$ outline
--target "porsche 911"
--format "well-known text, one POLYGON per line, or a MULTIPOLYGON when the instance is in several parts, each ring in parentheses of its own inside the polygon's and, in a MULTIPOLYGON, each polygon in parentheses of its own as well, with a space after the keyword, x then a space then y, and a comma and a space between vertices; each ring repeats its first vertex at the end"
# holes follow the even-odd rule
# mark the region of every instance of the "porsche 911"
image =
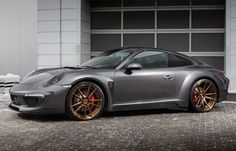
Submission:
POLYGON ((104 111, 115 111, 130 110, 153 109, 163 108, 178 109, 189 109, 196 112, 207 112, 212 110, 216 103, 226 100, 229 81, 222 71, 217 70, 210 66, 195 60, 185 55, 175 52, 153 48, 119 48, 107 51, 93 58, 79 66, 70 67, 52 68, 41 69, 33 71, 28 74, 16 85, 10 89, 11 101, 10 108, 24 113, 43 114, 67 114, 70 119, 77 120, 90 120, 98 117, 104 111))

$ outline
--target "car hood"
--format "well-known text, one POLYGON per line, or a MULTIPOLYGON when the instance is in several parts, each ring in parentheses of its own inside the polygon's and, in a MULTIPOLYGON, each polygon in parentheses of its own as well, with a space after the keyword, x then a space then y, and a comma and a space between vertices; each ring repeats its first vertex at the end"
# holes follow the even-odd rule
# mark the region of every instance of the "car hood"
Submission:
POLYGON ((93 77, 100 77, 106 75, 104 76, 111 78, 111 80, 114 76, 115 70, 113 69, 94 69, 88 68, 70 67, 65 67, 63 68, 50 68, 37 70, 31 73, 23 79, 20 83, 20 84, 25 85, 44 85, 50 81, 48 80, 50 80, 57 76, 58 79, 62 78, 60 82, 58 83, 63 84, 67 84, 72 82, 78 78, 93 77))
POLYGON ((57 75, 60 75, 70 71, 71 70, 73 69, 59 68, 48 68, 46 69, 40 69, 33 72, 26 76, 20 83, 21 84, 28 85, 37 84, 41 82, 46 81, 53 77, 57 75))

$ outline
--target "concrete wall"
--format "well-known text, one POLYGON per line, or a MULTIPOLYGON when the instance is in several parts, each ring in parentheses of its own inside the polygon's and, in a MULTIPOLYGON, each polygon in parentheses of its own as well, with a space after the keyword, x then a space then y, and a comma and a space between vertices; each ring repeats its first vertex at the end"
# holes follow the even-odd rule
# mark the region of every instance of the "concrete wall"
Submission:
POLYGON ((226 36, 225 34, 226 39, 225 48, 226 46, 225 53, 225 62, 226 76, 229 77, 230 81, 230 85, 229 90, 230 93, 236 93, 236 0, 226 0, 226 36))
POLYGON ((37 65, 37 0, 0 0, 0 75, 9 73, 18 74, 22 76, 26 75, 30 71, 36 69, 37 65))
POLYGON ((38 0, 38 68, 53 67, 68 66, 72 66, 76 65, 80 63, 80 46, 81 48, 80 41, 80 4, 81 6, 80 0, 38 0))

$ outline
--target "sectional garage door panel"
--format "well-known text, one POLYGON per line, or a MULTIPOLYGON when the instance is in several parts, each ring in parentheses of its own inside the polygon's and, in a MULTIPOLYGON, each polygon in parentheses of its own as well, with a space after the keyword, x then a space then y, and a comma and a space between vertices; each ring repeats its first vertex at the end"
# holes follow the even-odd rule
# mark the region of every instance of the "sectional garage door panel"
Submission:
POLYGON ((189 34, 183 33, 169 33, 165 34, 157 34, 157 44, 159 48, 170 50, 179 51, 188 51, 189 49, 189 34))
POLYGON ((91 6, 92 8, 97 7, 121 7, 121 0, 91 0, 91 6))
POLYGON ((224 23, 225 14, 224 10, 193 10, 192 13, 192 27, 195 28, 224 28, 224 27, 225 21, 224 23))
POLYGON ((224 34, 222 33, 193 33, 192 36, 192 51, 195 52, 223 52, 224 50, 224 34))
POLYGON ((154 47, 154 34, 125 34, 124 37, 124 46, 127 47, 154 47))
POLYGON ((155 6, 155 0, 123 0, 123 6, 125 7, 140 6, 155 6))
POLYGON ((95 13, 91 13, 91 28, 94 29, 120 29, 121 27, 121 13, 119 12, 93 12, 95 13))
POLYGON ((91 39, 91 50, 94 52, 100 52, 106 50, 120 47, 121 39, 121 35, 119 34, 92 34, 91 39))
POLYGON ((197 60, 205 63, 220 70, 224 70, 224 57, 192 57, 197 60))
POLYGON ((183 53, 213 66, 219 69, 224 69, 224 54, 225 10, 225 0, 147 0, 91 0, 91 47, 92 57, 103 51, 111 48, 122 47, 153 47, 176 51, 183 53))
POLYGON ((225 5, 225 0, 192 0, 192 5, 225 5))
POLYGON ((171 29, 185 28, 189 28, 189 11, 158 11, 157 14, 157 28, 162 29, 166 29, 173 28, 171 29))
POLYGON ((155 27, 155 22, 154 15, 155 15, 154 11, 127 11, 125 12, 124 13, 124 29, 154 29, 155 27))

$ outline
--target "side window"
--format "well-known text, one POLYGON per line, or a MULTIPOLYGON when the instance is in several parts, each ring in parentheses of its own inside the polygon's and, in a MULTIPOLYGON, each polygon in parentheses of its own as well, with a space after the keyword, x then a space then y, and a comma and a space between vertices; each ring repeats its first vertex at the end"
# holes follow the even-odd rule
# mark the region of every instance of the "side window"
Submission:
POLYGON ((179 56, 171 54, 169 54, 168 57, 168 67, 179 67, 184 66, 193 65, 193 62, 189 60, 179 56))
POLYGON ((153 51, 144 51, 146 52, 142 52, 137 55, 133 58, 129 64, 132 63, 137 63, 141 64, 144 69, 157 68, 166 68, 168 65, 168 54, 163 52, 153 51))

